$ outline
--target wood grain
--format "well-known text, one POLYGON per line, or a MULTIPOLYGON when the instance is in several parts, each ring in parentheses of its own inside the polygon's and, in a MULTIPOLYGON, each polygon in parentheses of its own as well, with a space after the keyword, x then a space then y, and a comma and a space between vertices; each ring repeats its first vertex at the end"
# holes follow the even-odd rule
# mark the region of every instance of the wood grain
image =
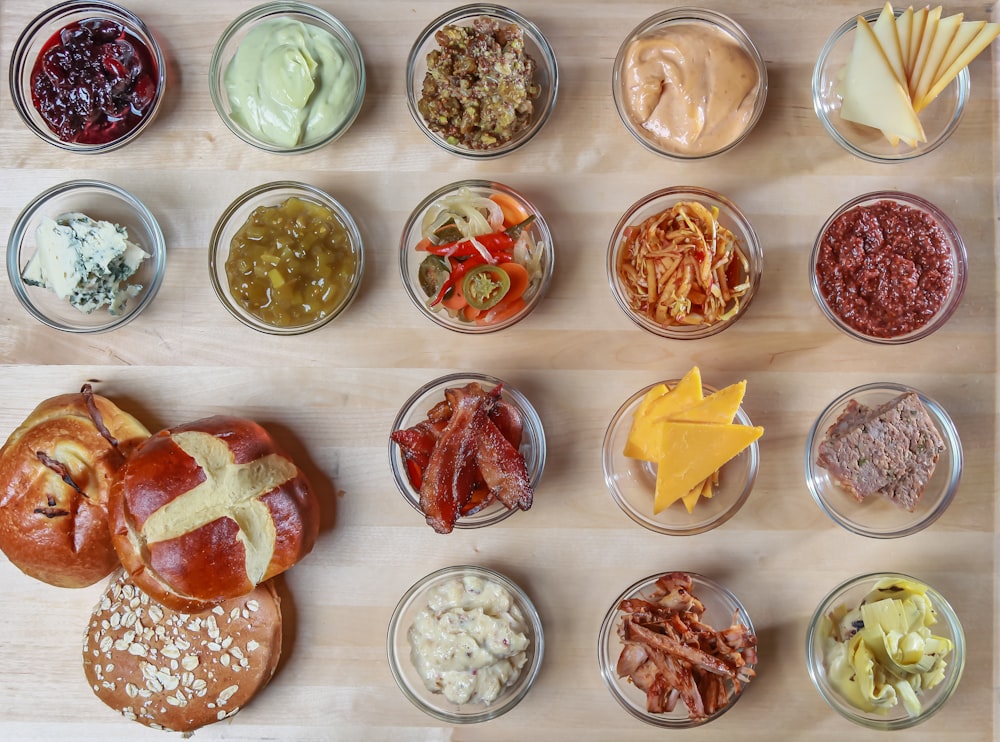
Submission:
MULTIPOLYGON (((393 0, 319 2, 355 32, 365 54, 369 83, 362 114, 342 140, 311 154, 291 158, 259 153, 236 139, 218 119, 208 95, 207 70, 213 44, 230 20, 251 3, 134 0, 128 4, 153 28, 169 55, 169 88, 163 110, 150 129, 125 149, 99 156, 70 156, 30 135, 17 116, 6 85, 0 93, 0 236, 5 239, 21 207, 48 186, 82 176, 109 180, 135 193, 158 217, 168 244, 167 276, 153 305, 131 325, 111 334, 79 338, 51 331, 32 320, 0 278, 0 436, 7 436, 39 401, 97 379, 96 387, 156 429, 220 412, 250 416, 272 428, 316 479, 325 502, 322 534, 315 551, 283 580, 289 641, 274 682, 234 719, 199 731, 197 739, 355 740, 655 739, 663 734, 625 715, 603 685, 597 665, 597 629, 613 598, 636 579, 664 570, 691 569, 713 576, 741 597, 761 635, 761 671, 735 709, 689 739, 881 740, 832 713, 809 682, 804 659, 805 630, 814 607, 835 584, 862 571, 899 569, 932 583, 953 603, 964 625, 970 650, 959 691, 934 718, 905 733, 906 739, 991 740, 1000 732, 997 600, 997 69, 989 52, 972 64, 972 95, 963 123, 946 146, 911 163, 881 167, 852 158, 829 139, 812 111, 809 76, 828 33, 866 4, 712 1, 744 26, 764 55, 771 83, 765 116, 746 141, 728 155, 700 163, 679 164, 650 155, 627 135, 610 99, 611 64, 623 37, 661 3, 548 0, 512 3, 546 32, 559 60, 561 80, 556 110, 543 131, 522 151, 492 162, 472 163, 439 151, 419 133, 405 108, 403 72, 409 47, 425 24, 454 4, 393 0), (613 504, 603 481, 600 451, 606 425, 621 403, 645 384, 680 375, 694 363, 715 387, 748 378, 747 413, 766 428, 756 489, 740 513, 716 531, 688 538, 662 537, 636 526, 613 504), (409 704, 393 683, 385 658, 385 628, 396 601, 415 580, 441 566, 471 561, 503 571, 526 588, 541 612, 546 634, 545 663, 535 688, 513 713, 473 728, 441 727, 409 704), (387 435, 400 404, 421 384, 453 369, 500 376, 524 392, 539 410, 547 433, 548 463, 532 509, 489 529, 439 536, 399 497, 387 463, 387 435), (852 536, 823 515, 804 486, 803 449, 809 426, 829 401, 853 386, 878 379, 912 384, 942 403, 957 423, 967 461, 960 492, 942 519, 920 534, 886 542, 852 536), (961 308, 941 332, 909 346, 881 348, 844 338, 823 318, 809 291, 806 262, 818 229, 835 207, 859 193, 886 188, 910 190, 940 205, 958 225, 968 247, 971 278, 961 308), (215 220, 232 199, 253 185, 280 178, 302 179, 329 191, 352 211, 364 236, 368 268, 359 297, 343 317, 319 332, 296 338, 264 337, 236 323, 215 299, 208 277, 206 247, 215 220), (469 177, 492 178, 524 191, 541 208, 555 235, 556 271, 548 294, 535 312, 512 329, 482 337, 463 337, 428 323, 404 296, 396 261, 400 231, 412 207, 439 185, 469 177), (611 298, 604 269, 608 237, 621 212, 650 190, 679 183, 706 186, 726 194, 748 214, 765 248, 763 286, 746 316, 725 333, 701 341, 673 342, 646 335, 629 322, 611 298)), ((34 582, 1 559, 0 738, 43 740, 163 739, 161 735, 119 718, 95 699, 82 676, 80 637, 100 587, 68 592, 34 582)), ((45 0, 0 4, 0 67, 7 69, 15 36, 47 4, 45 0)), ((995 20, 997 3, 962 3, 947 10, 995 20)))

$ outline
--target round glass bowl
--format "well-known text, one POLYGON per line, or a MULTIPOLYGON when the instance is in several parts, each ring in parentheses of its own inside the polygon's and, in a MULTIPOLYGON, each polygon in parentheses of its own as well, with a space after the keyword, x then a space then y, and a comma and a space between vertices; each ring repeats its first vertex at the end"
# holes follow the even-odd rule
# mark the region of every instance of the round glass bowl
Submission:
MULTIPOLYGON (((626 128, 639 143, 652 152, 675 160, 696 160, 709 158, 729 151, 745 139, 763 114, 768 90, 767 70, 763 58, 742 27, 727 16, 709 9, 690 7, 676 7, 653 15, 638 25, 623 42, 619 49, 613 66, 612 93, 618 114, 626 128), (678 31, 683 28, 710 32, 736 45, 756 71, 756 86, 749 89, 742 101, 734 101, 733 108, 716 122, 704 122, 710 133, 703 142, 700 133, 688 132, 684 122, 678 121, 646 123, 663 107, 663 101, 649 111, 635 112, 625 88, 640 81, 629 81, 630 49, 634 43, 653 44, 652 39, 678 31), (673 139, 656 134, 655 128, 666 129, 668 134, 671 126, 676 133, 673 139)), ((683 63, 695 64, 700 60, 712 60, 729 56, 724 47, 706 53, 703 40, 694 39, 694 52, 664 53, 664 65, 683 63)), ((677 82, 667 83, 662 79, 643 78, 643 88, 677 89, 677 82)), ((699 68, 680 81, 696 85, 701 78, 716 76, 699 68)), ((689 94, 692 99, 701 100, 707 95, 718 95, 717 91, 692 90, 689 94)), ((674 49, 673 43, 664 42, 664 49, 674 49)))
MULTIPOLYGON (((693 535, 711 530, 726 522, 743 506, 753 489, 759 466, 759 446, 757 440, 722 467, 719 473, 719 482, 711 498, 700 497, 690 514, 682 502, 675 502, 657 514, 653 513, 657 467, 657 463, 626 457, 624 451, 635 413, 645 395, 656 385, 652 384, 632 395, 616 412, 607 429, 602 448, 604 479, 613 499, 628 517, 649 530, 668 535, 693 535)), ((734 423, 748 426, 753 424, 741 406, 734 419, 734 423)), ((717 390, 705 385, 702 390, 706 396, 717 390)), ((676 386, 678 379, 666 382, 669 388, 676 386)))
MULTIPOLYGON (((101 0, 58 2, 33 19, 18 37, 12 52, 9 73, 9 83, 16 110, 31 132, 46 141, 67 151, 88 154, 107 152, 119 148, 139 136, 150 124, 158 112, 166 88, 166 65, 160 46, 151 32, 141 19, 130 11, 114 3, 101 0), (106 20, 119 24, 126 29, 125 41, 131 41, 138 50, 140 44, 147 49, 150 78, 155 87, 150 101, 145 103, 145 113, 133 126, 109 141, 100 143, 71 141, 60 137, 48 124, 35 106, 32 91, 32 73, 40 54, 47 48, 48 42, 67 26, 91 20, 106 20)), ((104 137, 76 135, 76 139, 93 139, 104 137)))
MULTIPOLYGON (((536 25, 517 12, 506 7, 487 3, 475 3, 455 8, 432 21, 419 35, 411 48, 406 67, 406 92, 409 111, 421 131, 433 142, 447 152, 463 157, 482 160, 504 156, 523 146, 541 130, 553 110, 558 90, 558 69, 555 55, 546 38, 536 25), (531 99, 532 107, 528 124, 506 141, 493 146, 479 148, 451 139, 430 128, 420 109, 424 83, 428 70, 428 55, 440 47, 435 35, 446 26, 473 27, 478 19, 488 19, 503 25, 515 24, 523 31, 524 53, 533 60, 535 67, 531 84, 538 87, 538 95, 531 99)), ((444 96, 436 94, 434 100, 443 100, 444 96)))
MULTIPOLYGON (((853 155, 873 163, 889 163, 909 160, 935 150, 946 141, 959 126, 970 94, 970 75, 966 67, 959 74, 932 103, 918 114, 927 140, 912 147, 901 141, 895 148, 879 130, 842 119, 840 115, 841 101, 840 89, 841 77, 853 48, 857 25, 857 14, 845 22, 830 36, 819 55, 812 76, 812 94, 814 110, 824 128, 834 141, 853 155)), ((877 9, 860 14, 871 24, 877 19, 881 11, 877 9)))
POLYGON ((965 665, 965 637, 959 618, 947 600, 934 588, 910 576, 892 572, 864 574, 850 579, 837 586, 824 598, 812 616, 806 636, 806 656, 809 675, 820 694, 830 707, 850 721, 871 729, 885 731, 904 729, 921 723, 937 712, 947 702, 958 686, 965 665), (943 637, 953 642, 953 649, 946 657, 945 678, 930 690, 918 691, 917 696, 921 706, 919 715, 911 716, 900 702, 882 714, 860 710, 834 686, 829 675, 826 647, 834 641, 831 636, 832 626, 831 612, 856 609, 882 580, 901 580, 926 586, 926 595, 936 613, 937 622, 929 628, 933 635, 943 637))
POLYGON ((28 204, 16 219, 8 241, 6 268, 15 294, 26 310, 40 322, 55 329, 72 333, 99 333, 120 328, 134 319, 152 302, 161 285, 166 267, 166 246, 160 227, 150 210, 133 195, 118 186, 94 180, 76 180, 57 185, 40 194, 28 204), (150 256, 142 261, 134 274, 126 280, 126 284, 141 287, 137 294, 126 299, 122 312, 113 315, 106 304, 90 313, 84 313, 71 305, 69 299, 61 299, 52 289, 27 283, 21 276, 38 249, 37 232, 43 221, 81 212, 95 221, 105 221, 126 228, 128 241, 136 244, 150 256))
POLYGON ((714 335, 731 326, 745 313, 758 289, 763 270, 763 252, 755 232, 747 217, 733 202, 713 191, 695 186, 676 186, 652 192, 630 206, 615 227, 608 247, 607 274, 613 296, 626 315, 639 327, 658 336, 673 339, 699 339, 714 335), (711 323, 672 325, 661 324, 644 312, 634 309, 630 298, 631 294, 618 270, 620 256, 625 244, 627 231, 642 224, 645 220, 669 209, 682 202, 698 202, 708 209, 717 208, 719 224, 731 231, 747 259, 746 267, 740 264, 738 284, 747 284, 746 292, 739 300, 739 308, 727 318, 711 323))
MULTIPOLYGON (((965 245, 957 228, 947 215, 932 203, 916 195, 897 191, 877 191, 855 197, 838 208, 822 226, 815 241, 809 264, 811 288, 817 303, 828 319, 840 330, 853 338, 878 344, 895 345, 909 343, 926 337, 945 325, 958 307, 964 294, 968 271, 968 260, 965 245), (898 260, 880 260, 876 264, 861 253, 888 252, 882 245, 865 245, 858 236, 851 236, 849 241, 826 245, 828 233, 845 214, 859 208, 870 210, 882 201, 924 213, 940 228, 941 241, 948 254, 952 275, 950 287, 942 287, 940 305, 922 325, 906 331, 895 333, 874 328, 866 333, 865 328, 874 319, 868 314, 867 307, 875 307, 884 319, 887 293, 884 287, 887 280, 894 279, 904 285, 899 292, 907 291, 914 280, 909 274, 922 268, 907 265, 913 260, 910 246, 901 244, 892 248, 903 256, 898 260), (826 297, 834 288, 824 289, 817 271, 826 262, 832 263, 833 268, 826 281, 837 283, 836 290, 842 292, 841 284, 850 282, 841 307, 835 307, 826 297), (855 289, 862 277, 868 277, 879 274, 878 284, 873 286, 862 285, 862 294, 855 289), (848 255, 857 267, 849 273, 843 257, 848 255)), ((872 213, 857 225, 856 232, 878 236, 889 231, 870 226, 879 220, 878 215, 872 213)), ((934 286, 938 282, 934 266, 928 262, 919 277, 920 286, 934 286)), ((905 222, 891 230, 891 234, 904 234, 913 227, 905 222)), ((908 309, 914 305, 914 297, 905 297, 905 304, 908 309)))
POLYGON ((859 386, 841 395, 826 407, 811 427, 805 446, 805 477, 810 493, 822 510, 836 523, 852 533, 875 538, 892 538, 910 535, 927 527, 943 514, 956 494, 961 478, 963 466, 962 445, 953 421, 942 406, 919 391, 901 384, 883 382, 859 386), (851 399, 864 407, 875 408, 907 392, 916 393, 945 443, 932 475, 912 513, 877 492, 860 501, 850 492, 839 485, 828 470, 818 464, 819 448, 827 434, 846 410, 851 399))
POLYGON ((513 709, 529 692, 538 674, 544 654, 544 638, 541 620, 533 604, 525 592, 514 582, 496 571, 479 566, 459 565, 444 568, 427 575, 407 590, 396 607, 390 620, 387 636, 387 651, 389 665, 396 683, 407 699, 428 715, 443 722, 455 724, 471 724, 493 719, 513 709), (517 631, 527 637, 526 660, 516 680, 501 691, 499 696, 489 704, 479 701, 462 704, 451 703, 442 693, 434 693, 427 689, 411 658, 411 646, 408 634, 418 614, 427 608, 430 593, 452 582, 470 579, 492 582, 504 589, 511 597, 509 613, 517 619, 517 631))
MULTIPOLYGON (((614 699, 630 714, 638 720, 663 728, 680 729, 697 727, 717 719, 734 706, 741 695, 727 681, 728 703, 703 719, 692 718, 683 702, 679 698, 672 712, 654 713, 647 711, 647 693, 634 685, 630 677, 619 677, 617 668, 624 645, 618 632, 622 616, 619 606, 623 601, 633 599, 648 600, 656 596, 657 580, 671 573, 661 573, 650 576, 631 585, 614 600, 604 618, 599 632, 598 651, 601 674, 614 699)), ((700 622, 719 632, 735 624, 745 627, 751 636, 756 636, 749 614, 733 593, 709 577, 689 572, 691 580, 690 594, 705 606, 700 622)), ((755 669, 756 662, 747 662, 750 668, 755 669)))
MULTIPOLYGON (((221 35, 212 54, 209 70, 209 88, 214 107, 225 125, 239 138, 262 151, 281 154, 298 154, 313 151, 338 139, 350 128, 361 110, 366 90, 366 72, 362 52, 353 34, 340 20, 321 8, 292 0, 279 0, 254 7, 236 18, 221 35), (317 65, 309 85, 331 86, 326 99, 343 99, 327 111, 315 105, 294 135, 287 128, 270 136, 260 127, 251 127, 236 110, 226 83, 227 70, 244 41, 251 45, 252 57, 260 60, 259 69, 245 69, 233 79, 243 80, 236 101, 251 95, 276 101, 283 106, 266 117, 273 122, 297 116, 302 107, 295 101, 288 101, 289 90, 295 90, 295 80, 273 78, 273 69, 281 66, 277 61, 265 69, 269 58, 290 53, 310 56, 317 65), (260 26, 282 22, 301 23, 314 35, 324 39, 324 32, 332 36, 333 45, 314 42, 307 51, 301 33, 285 38, 272 30, 265 38, 258 38, 260 26), (337 77, 330 78, 327 66, 336 64, 337 77)), ((313 98, 320 96, 313 90, 313 98)))
MULTIPOLYGON (((264 333, 279 335, 299 335, 317 329, 331 322, 345 311, 356 295, 363 276, 365 260, 362 238, 355 222, 348 211, 337 200, 318 188, 301 182, 277 181, 258 186, 244 193, 229 205, 220 217, 212 233, 208 254, 209 270, 213 287, 219 300, 229 313, 249 327, 264 333), (329 229, 328 223, 339 222, 337 229, 343 235, 335 235, 332 243, 315 239, 305 245, 300 242, 295 244, 296 255, 295 260, 312 271, 304 280, 289 268, 292 258, 264 255, 258 265, 262 271, 273 267, 301 281, 301 289, 309 292, 319 279, 316 266, 325 250, 335 251, 331 261, 343 259, 349 253, 354 259, 345 267, 330 262, 322 268, 324 285, 329 287, 332 279, 344 279, 344 285, 336 284, 336 298, 322 297, 330 306, 324 311, 279 323, 270 321, 248 309, 247 305, 235 297, 226 271, 234 240, 257 209, 279 207, 294 198, 325 210, 322 229, 329 229)), ((301 228, 289 225, 287 217, 282 220, 281 234, 286 240, 289 228, 295 232, 301 228)), ((261 275, 262 291, 272 284, 261 275)))
POLYGON ((429 194, 412 212, 403 229, 400 243, 399 266, 403 284, 411 301, 426 317, 442 327, 466 334, 480 334, 494 332, 514 325, 529 314, 538 304, 548 288, 554 268, 554 254, 552 236, 547 223, 541 213, 524 195, 505 185, 483 180, 465 180, 446 185, 429 194), (470 198, 488 199, 493 195, 518 205, 519 213, 533 215, 535 219, 521 232, 535 245, 533 254, 538 258, 526 258, 514 249, 514 261, 529 265, 529 282, 516 308, 505 312, 502 300, 493 312, 485 310, 473 319, 468 319, 464 312, 447 307, 448 301, 439 302, 435 307, 429 306, 435 298, 425 293, 420 280, 421 265, 430 253, 415 248, 430 230, 435 212, 444 202, 460 198, 466 201, 470 198))
MULTIPOLYGON (((421 387, 403 404, 392 425, 391 431, 407 429, 426 419, 431 408, 445 400, 445 389, 460 388, 476 381, 487 392, 502 383, 501 398, 515 408, 520 415, 523 425, 523 432, 519 453, 523 456, 532 489, 536 490, 541 479, 546 459, 546 441, 541 419, 527 398, 514 387, 494 377, 479 373, 452 373, 433 380, 421 387)), ((397 487, 408 504, 423 515, 420 505, 420 493, 410 482, 401 447, 390 439, 388 451, 390 464, 397 487)), ((499 523, 515 513, 517 509, 508 509, 495 499, 492 504, 474 514, 459 517, 454 527, 458 529, 474 529, 499 523)))

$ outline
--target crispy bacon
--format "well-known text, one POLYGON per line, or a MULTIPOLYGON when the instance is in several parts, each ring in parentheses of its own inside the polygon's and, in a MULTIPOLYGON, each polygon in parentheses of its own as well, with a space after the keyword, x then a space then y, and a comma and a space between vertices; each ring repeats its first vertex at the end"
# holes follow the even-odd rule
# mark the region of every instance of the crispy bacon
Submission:
POLYGON ((475 382, 464 386, 446 389, 445 398, 429 411, 426 419, 409 428, 392 432, 391 439, 401 447, 411 485, 420 492, 420 504, 430 525, 438 532, 446 533, 452 530, 458 517, 472 515, 498 500, 507 508, 529 509, 534 495, 525 463, 518 449, 523 435, 523 422, 516 408, 502 399, 500 385, 488 391, 475 382))

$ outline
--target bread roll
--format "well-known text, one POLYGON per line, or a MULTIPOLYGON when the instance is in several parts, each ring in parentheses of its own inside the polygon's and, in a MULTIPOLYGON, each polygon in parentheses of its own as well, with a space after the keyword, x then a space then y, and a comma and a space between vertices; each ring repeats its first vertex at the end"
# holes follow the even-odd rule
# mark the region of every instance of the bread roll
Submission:
POLYGON ((86 385, 80 393, 61 395, 42 402, 10 436, 0 451, 0 547, 14 565, 30 576, 59 587, 81 587, 90 585, 109 575, 119 562, 111 541, 106 509, 110 485, 129 452, 150 434, 140 422, 86 385))
POLYGON ((119 570, 113 577, 93 612, 84 641, 83 658, 85 676, 96 696, 125 717, 154 728, 186 732, 234 715, 270 680, 280 656, 282 632, 279 599, 270 583, 258 587, 247 596, 221 603, 211 611, 199 614, 178 613, 155 603, 119 570))
POLYGON ((159 432, 140 445, 123 468, 110 496, 109 515, 113 541, 122 563, 138 586, 156 600, 175 610, 203 611, 219 601, 244 595, 259 584, 291 567, 311 550, 318 534, 319 506, 305 475, 258 423, 236 417, 218 416, 159 432))

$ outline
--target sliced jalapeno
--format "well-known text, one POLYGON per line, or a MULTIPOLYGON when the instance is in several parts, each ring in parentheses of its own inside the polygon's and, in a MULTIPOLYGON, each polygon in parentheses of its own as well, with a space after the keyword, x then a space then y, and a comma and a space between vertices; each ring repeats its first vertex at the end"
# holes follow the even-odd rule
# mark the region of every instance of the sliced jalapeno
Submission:
POLYGON ((429 255, 421 261, 418 270, 418 278, 419 284, 426 296, 431 297, 436 295, 450 274, 449 265, 443 258, 435 255, 429 255))
POLYGON ((484 264, 468 272, 463 279, 462 292, 470 306, 482 310, 490 309, 500 302, 510 289, 510 279, 507 273, 500 267, 488 264, 484 264))

